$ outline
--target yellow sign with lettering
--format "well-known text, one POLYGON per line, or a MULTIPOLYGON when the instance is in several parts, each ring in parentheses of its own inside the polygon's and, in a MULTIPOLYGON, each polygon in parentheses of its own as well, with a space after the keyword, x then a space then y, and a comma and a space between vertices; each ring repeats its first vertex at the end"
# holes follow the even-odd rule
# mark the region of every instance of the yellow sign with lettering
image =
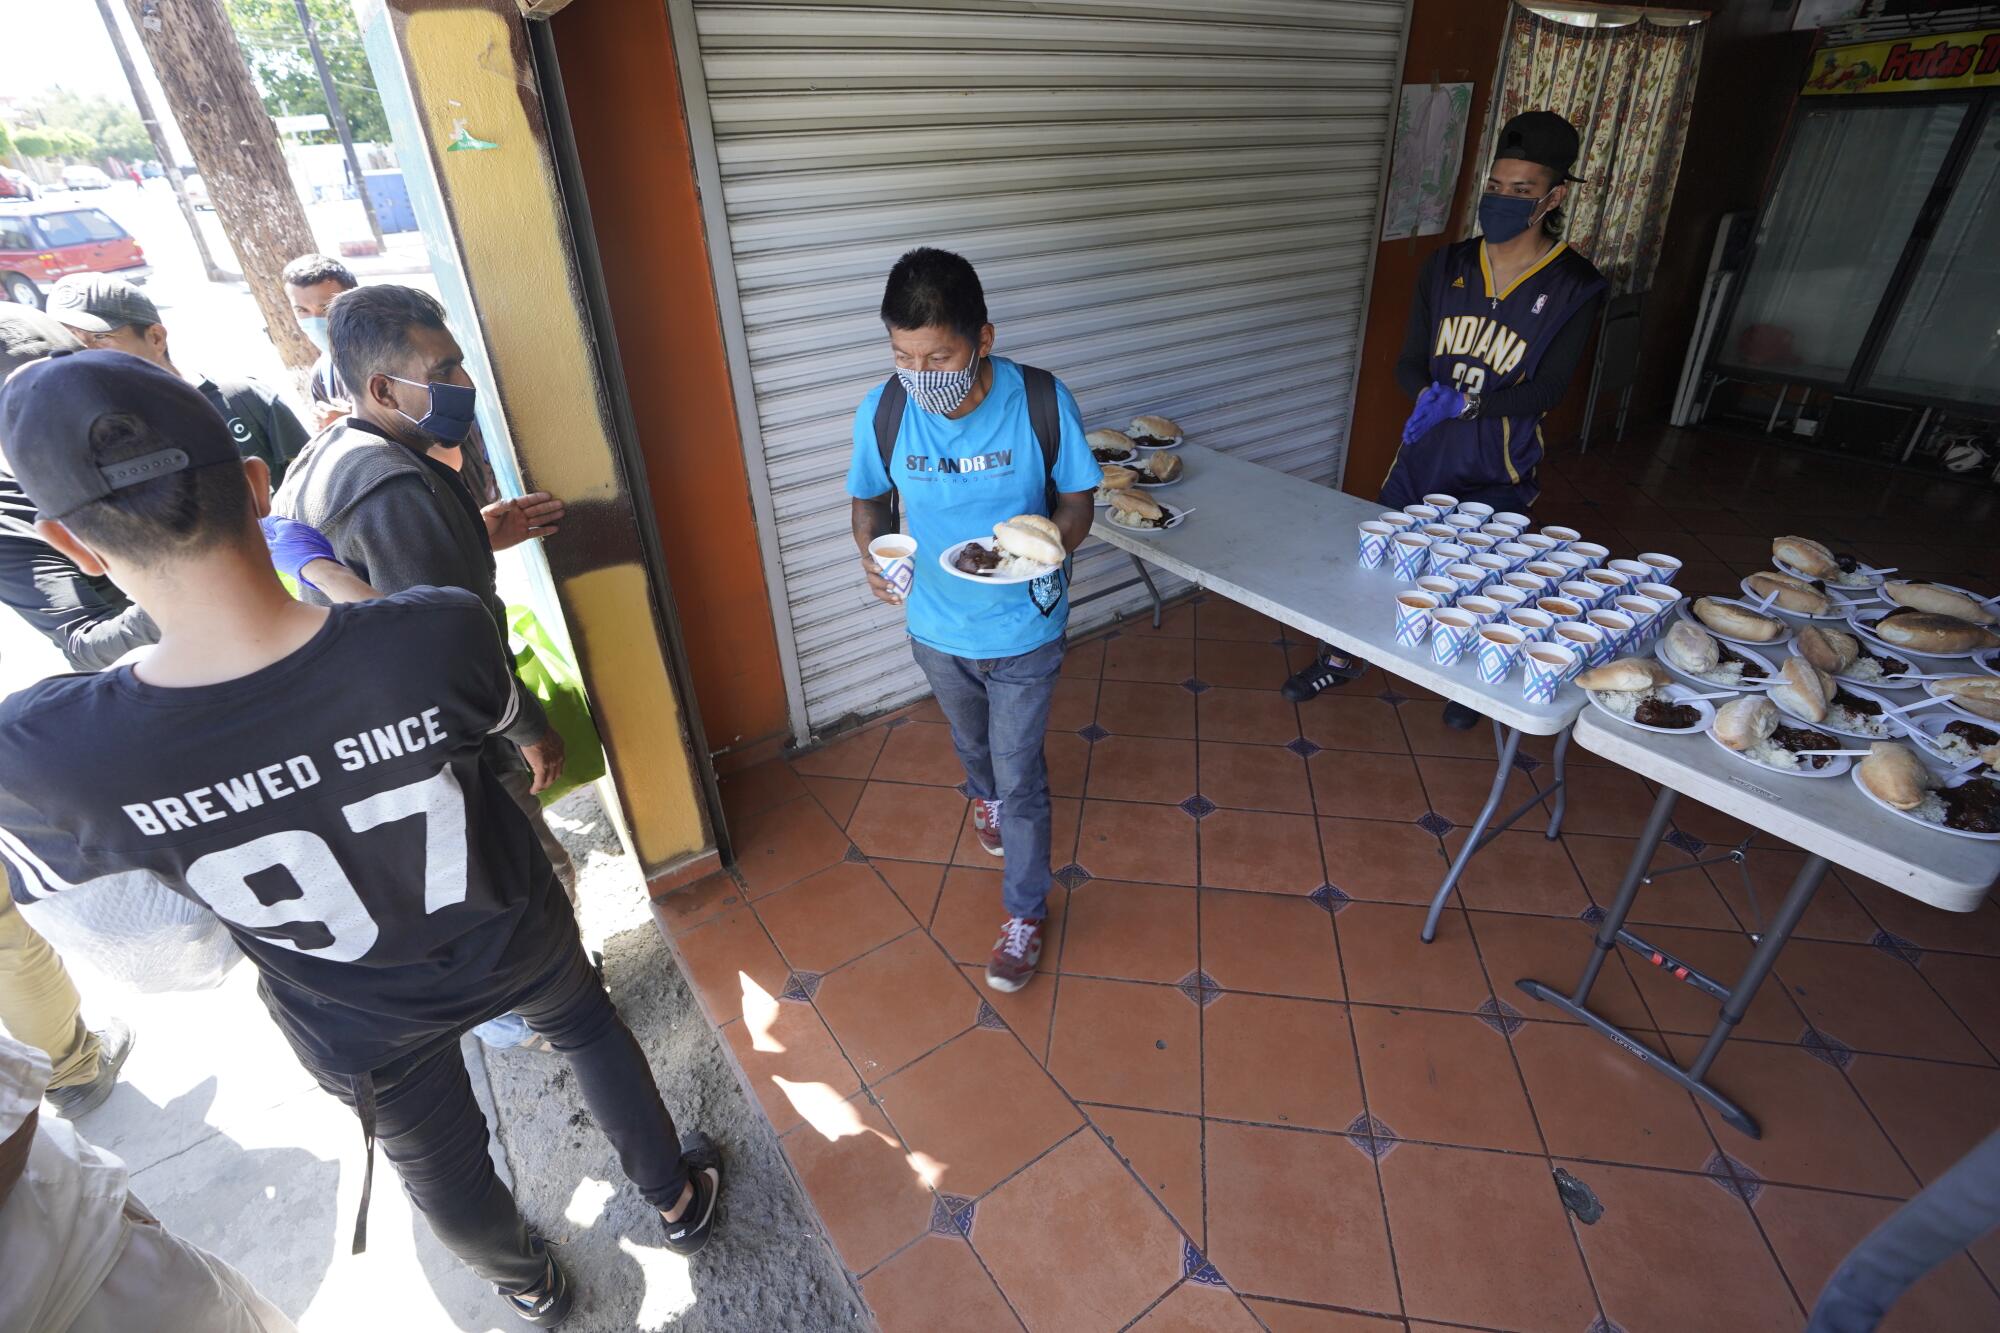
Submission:
POLYGON ((1816 53, 1803 95, 1924 92, 2000 87, 2000 28, 1828 48, 1816 53))

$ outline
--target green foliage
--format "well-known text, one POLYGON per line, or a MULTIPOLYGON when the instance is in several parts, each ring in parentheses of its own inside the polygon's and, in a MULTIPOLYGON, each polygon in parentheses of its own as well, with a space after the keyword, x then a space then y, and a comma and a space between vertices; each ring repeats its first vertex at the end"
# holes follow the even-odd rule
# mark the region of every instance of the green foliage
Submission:
MULTIPOLYGON (((224 5, 267 112, 274 117, 330 113, 293 0, 224 0, 224 5)), ((308 0, 308 9, 337 93, 356 142, 388 142, 390 136, 385 114, 376 91, 350 0, 308 0)), ((298 136, 301 142, 335 143, 338 137, 331 131, 298 136)))
POLYGON ((48 158, 89 159, 96 157, 99 145, 91 136, 73 129, 50 126, 26 128, 16 131, 14 137, 15 144, 26 157, 33 158, 48 158))
MULTIPOLYGON (((67 155, 81 157, 114 156, 128 162, 150 161, 155 156, 151 140, 133 108, 126 101, 98 95, 85 95, 58 88, 39 94, 28 106, 43 124, 35 129, 42 133, 65 131, 71 136, 64 145, 39 155, 22 143, 22 151, 31 156, 67 155)), ((34 131, 21 126, 16 131, 17 143, 34 131)))

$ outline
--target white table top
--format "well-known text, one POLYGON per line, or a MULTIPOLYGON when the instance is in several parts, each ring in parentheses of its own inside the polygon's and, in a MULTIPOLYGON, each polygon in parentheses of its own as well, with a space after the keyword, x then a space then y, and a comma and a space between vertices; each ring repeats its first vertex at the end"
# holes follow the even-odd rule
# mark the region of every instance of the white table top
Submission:
POLYGON ((1576 723, 1574 738, 1579 746, 1812 853, 1874 879, 1906 895, 1953 912, 1975 911, 2000 873, 2000 842, 1973 840, 1927 829, 1882 810, 1855 787, 1851 776, 1822 780, 1760 774, 1701 734, 1678 736, 1643 731, 1610 719, 1596 709, 1587 707, 1576 723))
POLYGON ((1093 527, 1093 536, 1332 645, 1527 734, 1554 735, 1566 728, 1586 702, 1582 690, 1566 684, 1550 704, 1530 704, 1522 697, 1523 667, 1498 687, 1481 683, 1471 653, 1449 668, 1434 664, 1428 643, 1409 649, 1394 642, 1394 594, 1409 587, 1395 579, 1387 563, 1371 571, 1357 564, 1358 524, 1382 513, 1381 505, 1195 445, 1184 445, 1186 481, 1153 494, 1168 505, 1198 510, 1182 527, 1148 536, 1112 525, 1101 509, 1093 527))

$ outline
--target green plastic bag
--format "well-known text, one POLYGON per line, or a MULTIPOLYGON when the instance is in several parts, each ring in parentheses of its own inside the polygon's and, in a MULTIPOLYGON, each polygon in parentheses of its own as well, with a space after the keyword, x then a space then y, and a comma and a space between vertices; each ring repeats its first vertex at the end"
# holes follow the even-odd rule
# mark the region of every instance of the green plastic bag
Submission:
POLYGON ((508 607, 509 643, 520 681, 540 702, 550 722, 563 739, 566 757, 561 776, 537 797, 545 807, 577 788, 595 781, 607 771, 602 741, 593 721, 580 674, 528 606, 508 607))

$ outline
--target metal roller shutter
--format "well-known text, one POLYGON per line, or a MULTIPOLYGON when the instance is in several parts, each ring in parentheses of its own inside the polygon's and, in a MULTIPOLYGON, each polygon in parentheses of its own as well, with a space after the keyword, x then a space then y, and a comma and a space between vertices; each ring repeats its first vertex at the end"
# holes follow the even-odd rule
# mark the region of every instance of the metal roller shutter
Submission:
MULTIPOLYGON (((1003 354, 1056 371, 1080 397, 1089 426, 1122 425, 1142 410, 1170 414, 1197 440, 1324 484, 1338 484, 1401 56, 1406 0, 879 0, 867 5, 672 0, 732 353, 751 383, 737 386, 768 553, 774 542, 789 623, 794 710, 811 732, 922 694, 925 685, 901 646, 902 616, 865 596, 855 573, 844 484, 855 402, 891 368, 876 310, 885 273, 901 251, 924 242, 964 252, 981 271, 1003 354)), ((1078 558, 1077 596, 1130 576, 1125 559, 1095 542, 1078 558)), ((1082 627, 1136 604, 1132 595, 1084 606, 1073 620, 1082 627)))

